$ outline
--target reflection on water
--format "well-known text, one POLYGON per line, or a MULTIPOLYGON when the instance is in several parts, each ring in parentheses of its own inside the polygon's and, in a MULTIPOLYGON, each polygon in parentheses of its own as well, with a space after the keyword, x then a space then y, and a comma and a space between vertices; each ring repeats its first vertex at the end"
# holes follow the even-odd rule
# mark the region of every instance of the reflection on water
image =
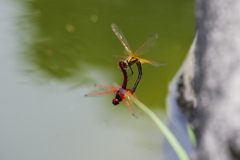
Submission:
MULTIPOLYGON (((189 1, 136 1, 118 0, 110 1, 96 0, 82 1, 68 0, 70 1, 56 0, 14 1, 2 0, 0 10, 5 13, 0 16, 0 30, 1 34, 0 41, 2 52, 0 61, 1 69, 1 84, 0 126, 2 130, 0 149, 0 159, 14 160, 19 159, 125 159, 159 159, 161 153, 160 144, 161 135, 154 124, 143 114, 139 114, 139 119, 135 120, 124 105, 112 106, 111 101, 113 97, 109 96, 96 98, 83 98, 84 94, 93 91, 93 83, 99 83, 109 85, 113 82, 122 83, 122 74, 118 66, 119 59, 111 55, 124 55, 124 49, 110 28, 111 23, 115 23, 120 27, 134 52, 142 44, 147 37, 154 33, 158 33, 159 38, 154 48, 141 58, 167 63, 168 65, 161 68, 156 68, 147 64, 143 64, 143 76, 136 93, 139 99, 149 106, 156 106, 155 111, 160 115, 160 107, 164 108, 168 82, 172 77, 179 66, 187 51, 193 35, 193 2, 189 1)), ((131 80, 130 85, 135 81, 137 71, 135 67, 135 73, 131 80)))

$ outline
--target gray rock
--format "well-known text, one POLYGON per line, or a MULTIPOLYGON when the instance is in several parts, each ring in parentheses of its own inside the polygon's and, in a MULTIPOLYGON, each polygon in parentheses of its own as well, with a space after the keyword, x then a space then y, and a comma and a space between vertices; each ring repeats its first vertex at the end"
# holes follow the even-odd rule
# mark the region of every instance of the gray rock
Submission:
POLYGON ((196 151, 192 159, 197 160, 227 160, 240 159, 240 0, 197 0, 196 8, 197 24, 198 36, 195 54, 196 61, 195 65, 194 88, 197 102, 194 123, 198 144, 196 151))

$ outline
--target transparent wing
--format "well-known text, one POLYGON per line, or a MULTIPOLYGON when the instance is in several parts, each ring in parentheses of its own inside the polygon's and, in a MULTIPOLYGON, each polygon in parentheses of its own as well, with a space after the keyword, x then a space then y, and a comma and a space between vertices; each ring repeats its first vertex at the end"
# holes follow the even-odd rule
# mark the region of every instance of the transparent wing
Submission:
MULTIPOLYGON (((135 112, 133 103, 132 102, 127 95, 124 94, 124 97, 120 97, 124 100, 123 101, 128 108, 131 114, 136 118, 138 118, 135 112)), ((133 95, 135 97, 132 93, 126 90, 125 89, 125 93, 128 92, 128 93, 133 95)))
POLYGON ((129 55, 133 55, 132 51, 126 39, 121 31, 116 24, 112 23, 114 24, 111 24, 111 27, 113 31, 120 41, 129 55))
POLYGON ((156 33, 152 35, 144 42, 144 44, 133 54, 136 56, 138 56, 146 53, 150 50, 152 49, 156 42, 158 37, 158 34, 156 33))
POLYGON ((116 88, 120 89, 121 87, 115 82, 113 82, 113 86, 116 88))
POLYGON ((135 115, 134 107, 133 103, 127 98, 124 98, 123 101, 128 108, 132 115, 136 118, 138 118, 136 114, 135 115))
POLYGON ((85 97, 92 96, 98 96, 110 93, 115 93, 119 90, 111 90, 109 91, 97 93, 87 94, 86 93, 85 97))
POLYGON ((153 61, 145 60, 147 59, 138 58, 141 63, 148 63, 156 67, 162 66, 167 64, 166 63, 162 63, 153 61))
POLYGON ((100 84, 95 84, 95 87, 100 88, 107 90, 109 90, 109 91, 97 93, 86 94, 85 97, 92 96, 98 96, 110 93, 116 93, 118 91, 119 87, 111 86, 104 85, 100 84))
POLYGON ((107 89, 114 89, 118 90, 120 88, 116 86, 110 86, 99 84, 95 84, 95 87, 101 88, 106 90, 107 89))

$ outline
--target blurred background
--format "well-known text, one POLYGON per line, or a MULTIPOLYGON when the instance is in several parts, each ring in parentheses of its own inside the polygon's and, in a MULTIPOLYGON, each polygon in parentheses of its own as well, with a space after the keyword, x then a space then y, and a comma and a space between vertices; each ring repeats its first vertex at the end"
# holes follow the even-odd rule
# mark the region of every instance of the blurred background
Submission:
MULTIPOLYGON (((158 33, 159 38, 153 49, 141 57, 150 60, 168 64, 160 67, 155 67, 148 64, 143 64, 143 75, 136 92, 138 98, 162 119, 166 119, 165 112, 165 101, 168 90, 168 85, 184 59, 194 36, 194 1, 160 0, 141 1, 135 0, 90 0, 86 1, 80 0, 0 0, 0 45, 1 51, 0 66, 0 126, 1 130, 0 137, 0 160, 17 160, 21 159, 28 160, 51 160, 55 159, 62 160, 69 159, 73 160, 112 159, 120 160, 125 159, 139 160, 152 159, 161 159, 161 144, 162 134, 148 117, 135 107, 139 118, 135 119, 129 112, 125 105, 113 106, 111 102, 114 94, 98 97, 83 97, 88 93, 100 92, 93 87, 95 83, 111 85, 115 82, 121 85, 123 77, 118 65, 119 58, 113 57, 113 55, 125 55, 124 48, 109 26, 114 22, 121 29, 132 50, 136 51, 151 34, 158 33)), ((129 83, 130 89, 136 78, 137 74, 136 66, 132 66, 135 72, 129 83)))

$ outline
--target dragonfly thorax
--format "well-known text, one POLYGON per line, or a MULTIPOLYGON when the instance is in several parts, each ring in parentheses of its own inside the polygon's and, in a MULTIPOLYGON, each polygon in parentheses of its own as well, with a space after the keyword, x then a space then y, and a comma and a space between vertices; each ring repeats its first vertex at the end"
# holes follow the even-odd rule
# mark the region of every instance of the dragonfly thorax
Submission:
POLYGON ((138 60, 138 58, 134 57, 130 57, 125 60, 125 61, 128 66, 130 66, 137 62, 138 60))

